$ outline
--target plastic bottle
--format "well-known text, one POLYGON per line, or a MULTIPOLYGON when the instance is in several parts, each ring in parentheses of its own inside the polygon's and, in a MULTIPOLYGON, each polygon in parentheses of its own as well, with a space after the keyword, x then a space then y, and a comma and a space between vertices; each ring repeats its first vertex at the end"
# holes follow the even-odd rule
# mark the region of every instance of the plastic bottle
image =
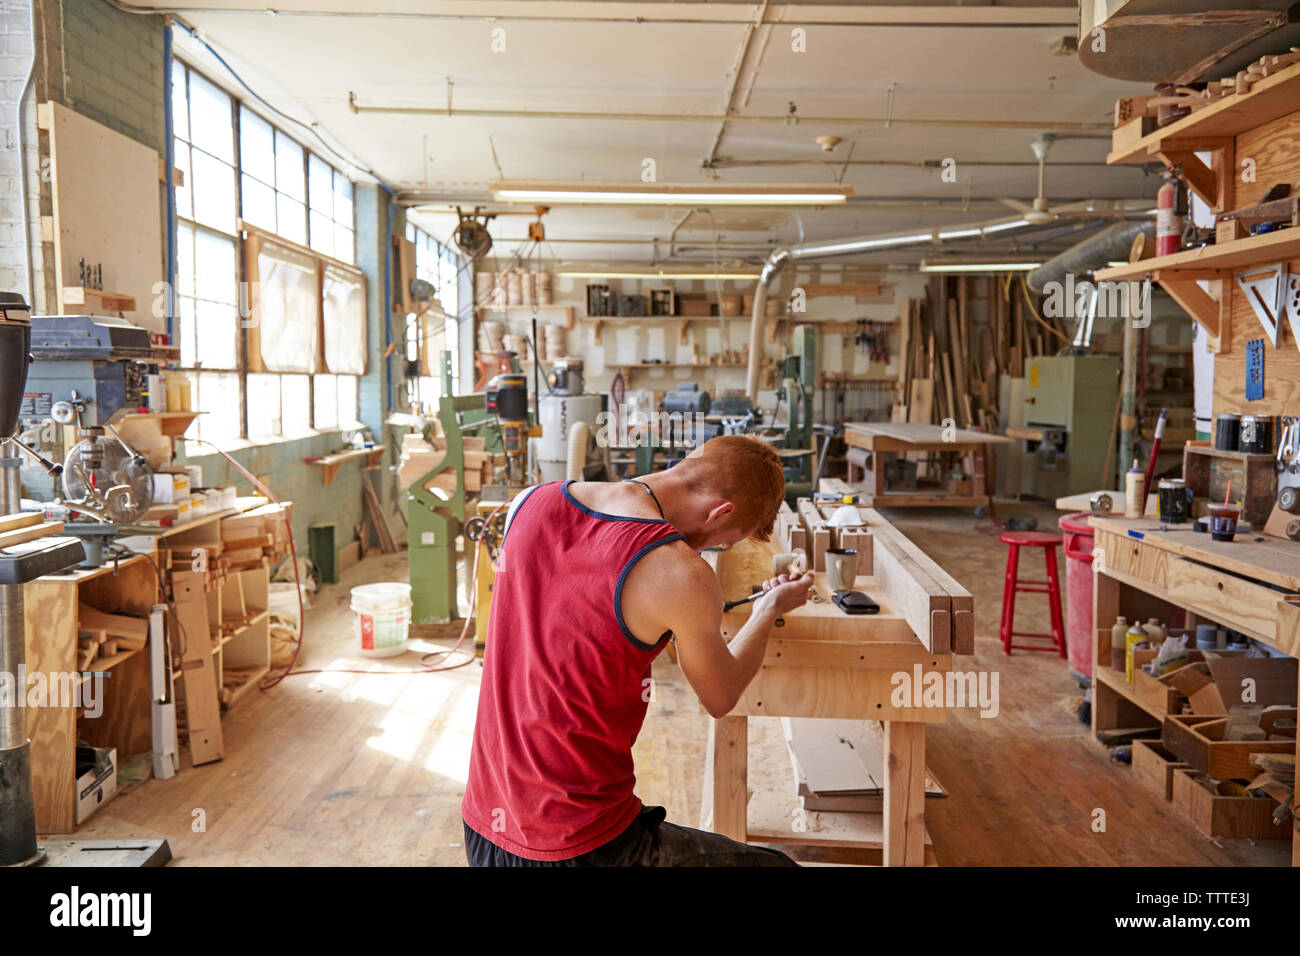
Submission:
POLYGON ((1115 670, 1119 670, 1127 656, 1126 647, 1126 637, 1129 625, 1125 616, 1119 616, 1112 627, 1111 632, 1111 665, 1115 670))
POLYGON ((1126 518, 1141 518, 1144 512, 1145 500, 1145 477, 1143 472, 1139 467, 1138 460, 1134 459, 1131 469, 1126 473, 1126 518))
POLYGON ((1140 624, 1135 622, 1126 633, 1126 679, 1131 685, 1133 678, 1133 653, 1137 646, 1147 641, 1147 634, 1140 624))

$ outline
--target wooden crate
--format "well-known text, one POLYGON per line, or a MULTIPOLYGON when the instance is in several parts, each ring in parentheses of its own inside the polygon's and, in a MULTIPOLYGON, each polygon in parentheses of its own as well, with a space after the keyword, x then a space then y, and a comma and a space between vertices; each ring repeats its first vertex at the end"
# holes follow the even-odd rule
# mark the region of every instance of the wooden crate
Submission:
POLYGON ((1192 769, 1177 769, 1173 776, 1172 799, 1175 806, 1201 830, 1211 836, 1235 838, 1278 839, 1290 839, 1292 827, 1274 823, 1272 814, 1277 806, 1276 802, 1266 797, 1226 796, 1218 792, 1206 777, 1192 769))
POLYGON ((1261 528, 1270 515, 1276 495, 1275 458, 1271 455, 1220 451, 1207 444, 1189 442, 1184 445, 1184 480, 1194 496, 1193 512, 1198 518, 1207 512, 1209 502, 1223 502, 1226 496, 1230 502, 1242 505, 1241 519, 1261 528))
POLYGON ((1135 776, 1144 786, 1163 796, 1167 800, 1172 800, 1174 775, 1176 770, 1191 769, 1188 764, 1179 760, 1177 756, 1165 747, 1162 740, 1134 740, 1132 747, 1132 765, 1135 776))
POLYGON ((1268 741, 1264 740, 1228 741, 1222 739, 1228 722, 1228 717, 1181 715, 1170 715, 1165 718, 1162 735, 1165 746, 1187 764, 1217 780, 1249 780, 1258 775, 1258 770, 1248 761, 1251 753, 1295 753, 1296 741, 1268 741))

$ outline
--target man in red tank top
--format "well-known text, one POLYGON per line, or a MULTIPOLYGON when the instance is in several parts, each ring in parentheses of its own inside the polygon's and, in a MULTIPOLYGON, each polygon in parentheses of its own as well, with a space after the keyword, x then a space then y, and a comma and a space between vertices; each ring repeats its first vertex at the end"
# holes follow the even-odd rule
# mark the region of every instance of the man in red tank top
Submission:
POLYGON ((670 470, 623 483, 555 482, 530 488, 515 499, 498 559, 470 769, 463 805, 467 856, 471 865, 538 866, 724 866, 795 865, 785 854, 664 821, 663 807, 645 807, 636 796, 632 749, 651 698, 651 663, 672 638, 681 669, 709 713, 718 718, 730 712, 759 669, 773 621, 806 601, 813 576, 772 578, 754 603, 747 623, 729 643, 720 636, 724 600, 715 574, 697 552, 708 547, 729 547, 751 536, 767 541, 785 491, 781 462, 770 446, 746 436, 723 436, 706 443, 670 470))

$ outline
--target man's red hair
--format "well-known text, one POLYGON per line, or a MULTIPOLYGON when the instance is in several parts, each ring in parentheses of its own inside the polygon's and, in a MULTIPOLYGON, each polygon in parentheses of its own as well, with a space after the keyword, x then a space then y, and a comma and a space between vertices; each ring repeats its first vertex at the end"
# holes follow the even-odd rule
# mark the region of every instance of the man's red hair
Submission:
POLYGON ((700 447, 698 456, 685 459, 672 469, 685 475, 689 487, 720 496, 734 504, 735 511, 729 526, 745 530, 760 541, 768 541, 785 493, 785 478, 780 458, 771 446, 755 438, 741 435, 716 436, 700 447))

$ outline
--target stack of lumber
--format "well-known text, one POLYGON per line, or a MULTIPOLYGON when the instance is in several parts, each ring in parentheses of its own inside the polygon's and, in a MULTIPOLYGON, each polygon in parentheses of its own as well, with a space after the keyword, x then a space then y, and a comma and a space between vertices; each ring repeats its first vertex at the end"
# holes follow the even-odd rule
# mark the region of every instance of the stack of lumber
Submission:
POLYGON ((807 535, 801 520, 797 514, 792 510, 787 502, 783 501, 776 516, 773 533, 773 537, 783 553, 790 553, 799 550, 807 551, 807 535))
POLYGON ((959 427, 998 431, 998 397, 1001 376, 1022 377, 1025 358, 1052 354, 1069 341, 1068 331, 1058 322, 1035 312, 1037 298, 1023 288, 1020 276, 938 276, 932 278, 925 300, 909 299, 901 319, 899 401, 893 407, 891 417, 894 422, 937 424, 950 419, 959 427))
POLYGON ((147 644, 149 624, 146 619, 126 615, 105 612, 81 601, 78 608, 78 670, 86 670, 97 660, 106 660, 120 653, 140 650, 147 644))
MULTIPOLYGON (((398 473, 399 484, 403 489, 408 488, 445 459, 447 451, 445 439, 434 438, 433 443, 427 442, 419 435, 408 435, 403 438, 398 473)), ((486 438, 466 435, 461 437, 463 464, 461 478, 465 492, 470 495, 479 492, 484 485, 493 483, 497 468, 505 465, 505 455, 494 455, 486 450, 486 438)), ((447 496, 455 493, 457 486, 457 475, 448 470, 436 476, 426 484, 426 489, 444 492, 447 496)))
POLYGON ((62 533, 64 529, 62 522, 46 521, 42 512, 21 512, 0 517, 0 550, 29 541, 62 533))
POLYGON ((221 520, 221 551, 215 558, 216 569, 223 572, 244 571, 278 562, 291 553, 289 528, 292 520, 292 502, 283 502, 279 505, 271 503, 221 520))
MULTIPOLYGON (((418 434, 411 434, 403 437, 400 458, 397 472, 399 485, 403 489, 411 487, 424 475, 442 462, 446 455, 446 444, 435 437, 433 443, 427 442, 418 434)), ((449 496, 455 492, 457 487, 456 474, 449 472, 443 472, 424 485, 429 490, 440 490, 449 496)))

